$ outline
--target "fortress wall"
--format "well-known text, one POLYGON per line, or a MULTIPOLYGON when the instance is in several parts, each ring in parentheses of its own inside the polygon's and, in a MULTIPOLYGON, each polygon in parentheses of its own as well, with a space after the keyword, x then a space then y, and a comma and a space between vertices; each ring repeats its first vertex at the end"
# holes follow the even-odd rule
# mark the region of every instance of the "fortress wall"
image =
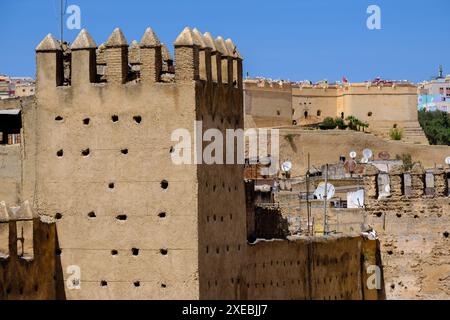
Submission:
POLYGON ((22 207, 18 212, 12 213, 3 201, 0 206, 0 300, 60 299, 65 297, 60 289, 61 273, 59 262, 55 255, 57 247, 57 236, 54 222, 45 218, 33 216, 29 208, 22 207))
POLYGON ((384 123, 398 123, 399 127, 403 123, 418 122, 417 107, 417 88, 412 85, 379 86, 362 84, 353 84, 340 87, 325 84, 314 86, 293 86, 287 83, 280 86, 276 83, 262 83, 265 85, 259 87, 250 80, 246 80, 245 85, 246 104, 245 113, 254 117, 276 118, 277 106, 281 104, 277 99, 283 96, 286 102, 285 108, 286 112, 285 116, 289 116, 293 119, 299 119, 304 118, 304 111, 308 112, 308 116, 315 118, 320 121, 327 117, 341 117, 341 113, 344 112, 344 118, 351 115, 355 116, 361 120, 367 121, 377 127, 383 127, 384 123), (291 114, 290 108, 294 109, 294 114, 291 114), (288 100, 291 100, 291 105, 287 105, 288 100), (372 116, 367 114, 372 111, 372 116), (291 99, 287 99, 290 94, 291 99), (319 110, 321 115, 317 115, 319 110))
POLYGON ((20 201, 21 187, 21 180, 22 152, 21 145, 0 145, 0 199, 8 203, 13 206, 19 205, 20 201))
POLYGON ((369 129, 373 131, 386 129, 385 127, 391 128, 395 123, 400 127, 411 126, 411 123, 415 123, 418 127, 417 98, 417 90, 416 86, 378 87, 373 86, 369 87, 362 86, 358 87, 345 87, 339 91, 342 96, 344 101, 343 110, 345 117, 352 115, 360 119, 369 123, 369 129))
MULTIPOLYGON (((263 127, 291 126, 293 121, 296 125, 307 125, 320 123, 327 117, 346 119, 349 116, 353 116, 362 121, 369 123, 368 131, 387 136, 392 127, 404 128, 404 137, 407 141, 419 144, 429 144, 418 122, 417 105, 417 88, 409 84, 378 85, 366 83, 356 83, 339 86, 326 84, 310 85, 306 84, 294 85, 287 83, 266 82, 259 80, 258 85, 255 84, 255 80, 245 80, 245 98, 246 106, 245 110, 246 128, 263 127), (275 116, 279 104, 276 98, 282 95, 288 95, 290 90, 291 96, 291 106, 292 112, 290 117, 282 120, 275 116)), ((286 104, 286 110, 290 109, 286 104)))
POLYGON ((375 264, 376 246, 370 240, 365 240, 359 236, 353 237, 337 237, 332 236, 325 238, 304 238, 291 241, 284 240, 260 241, 249 246, 248 252, 249 256, 243 279, 239 285, 242 298, 259 300, 270 299, 312 299, 316 300, 373 299, 381 298, 381 291, 365 289, 367 275, 362 263, 375 264))
POLYGON ((93 48, 72 48, 72 86, 58 86, 60 63, 58 50, 43 50, 37 47, 37 104, 34 112, 36 132, 34 140, 31 131, 25 138, 29 142, 25 169, 29 174, 35 169, 35 180, 31 174, 25 181, 28 194, 39 212, 51 216, 59 215, 56 225, 58 231, 63 271, 71 264, 81 268, 81 290, 67 291, 67 299, 143 299, 198 298, 198 194, 197 167, 193 165, 175 165, 170 158, 176 142, 171 141, 171 134, 175 129, 184 128, 193 136, 196 113, 196 81, 198 77, 198 59, 194 58, 198 51, 195 46, 183 45, 176 47, 177 68, 175 72, 176 82, 164 83, 159 81, 158 62, 150 57, 157 57, 160 47, 150 31, 141 42, 141 58, 148 54, 148 60, 142 60, 141 69, 142 79, 138 82, 128 82, 123 71, 127 58, 127 45, 120 30, 116 30, 107 42, 105 51, 106 67, 106 83, 94 83, 91 71, 96 67, 91 55, 93 48))
POLYGON ((292 120, 288 119, 280 119, 272 117, 257 117, 250 115, 245 115, 244 120, 245 118, 245 128, 268 128, 285 126, 289 126, 292 124, 292 120))
POLYGON ((31 98, 22 97, 20 98, 14 98, 4 99, 0 99, 0 110, 15 109, 21 108, 20 107, 20 105, 22 101, 26 101, 30 99, 31 98))
POLYGON ((308 114, 308 118, 316 119, 319 122, 328 117, 336 118, 337 114, 336 112, 337 104, 337 88, 331 88, 293 87, 292 92, 292 106, 295 111, 293 117, 299 123, 299 119, 303 119, 306 111, 308 114))
MULTIPOLYGON (((364 210, 359 208, 345 209, 340 209, 331 207, 328 201, 327 214, 327 224, 329 232, 334 232, 346 234, 358 234, 364 229, 365 219, 364 210)), ((319 234, 323 232, 324 224, 324 218, 323 201, 316 201, 318 200, 312 202, 311 215, 314 222, 314 230, 319 234)), ((304 229, 307 224, 307 218, 306 205, 304 204, 300 213, 300 216, 304 229)))
MULTIPOLYGON (((236 282, 239 278, 243 262, 246 258, 246 217, 244 175, 244 164, 211 164, 204 163, 198 166, 198 246, 200 299, 239 299, 236 289, 236 282)), ((216 128, 226 139, 226 129, 237 130, 244 128, 242 82, 227 82, 223 81, 213 82, 208 81, 199 83, 197 87, 197 100, 199 104, 196 116, 198 121, 203 121, 203 133, 210 128, 216 128)), ((228 67, 228 79, 235 78, 242 79, 242 59, 233 58, 229 55, 221 55, 222 62, 230 59, 238 65, 230 71, 228 67)), ((203 141, 203 150, 207 153, 207 147, 212 142, 203 141)), ((226 156, 226 142, 224 142, 222 155, 226 156)), ((234 154, 235 160, 237 152, 235 147, 234 154)), ((213 51, 213 55, 218 53, 213 51)))
MULTIPOLYGON (((21 144, 7 145, 0 145, 0 201, 4 201, 12 206, 16 206, 20 204, 21 200, 22 154, 22 149, 23 141, 21 144)), ((25 104, 32 99, 26 98, 20 99, 6 99, 0 100, 0 110, 15 109, 22 109, 22 103, 25 104)))
POLYGON ((244 91, 244 105, 246 121, 246 128, 251 127, 272 127, 288 125, 292 125, 292 111, 293 113, 291 87, 287 84, 273 84, 271 85, 266 83, 258 84, 246 81, 244 91))
POLYGON ((25 122, 33 129, 26 133, 24 170, 27 176, 24 187, 27 198, 32 200, 40 213, 56 217, 63 270, 71 264, 81 268, 81 290, 67 291, 67 299, 186 299, 235 297, 235 291, 210 289, 210 279, 228 280, 238 272, 240 259, 245 252, 246 234, 243 171, 243 165, 214 165, 174 164, 170 153, 180 153, 178 141, 171 141, 171 134, 177 129, 183 129, 193 138, 187 150, 194 157, 195 120, 203 121, 203 131, 213 126, 224 133, 226 128, 243 128, 242 60, 233 43, 220 37, 205 45, 206 37, 186 28, 175 41, 175 72, 173 78, 162 79, 160 42, 151 29, 147 29, 138 48, 133 45, 133 63, 140 71, 138 78, 131 80, 125 69, 128 64, 128 44, 120 29, 116 29, 96 57, 95 43, 86 31, 82 31, 72 45, 72 74, 69 85, 62 85, 61 50, 50 35, 37 47, 37 104, 26 112, 25 122), (105 65, 104 80, 96 77, 97 61, 105 65), (222 253, 219 260, 203 252, 207 246, 222 253))
POLYGON ((67 265, 79 265, 82 271, 82 286, 87 289, 68 292, 68 298, 120 299, 125 298, 166 298, 197 297, 197 285, 195 280, 197 252, 196 236, 197 228, 197 187, 195 166, 173 165, 169 153, 173 143, 169 140, 172 130, 185 127, 192 135, 195 103, 193 96, 194 89, 192 84, 180 85, 158 84, 147 88, 138 85, 126 87, 92 87, 79 91, 75 88, 63 88, 58 92, 53 92, 50 99, 38 96, 38 132, 39 138, 35 162, 36 174, 35 204, 40 212, 53 216, 61 212, 62 218, 57 221, 57 228, 60 235, 61 257, 64 270, 67 265), (162 186, 162 180, 169 182, 166 190, 162 186), (167 114, 180 114, 180 117, 166 117, 167 114), (135 116, 142 117, 141 123, 136 123, 135 116), (91 119, 87 126, 83 122, 85 118, 91 119), (167 256, 161 253, 160 249, 168 250, 167 256), (65 120, 55 121, 56 116, 60 116, 65 120), (114 123, 112 117, 116 115, 119 120, 114 123), (61 157, 57 155, 59 150, 64 150, 61 157), (82 155, 88 148, 89 156, 82 155), (134 287, 137 280, 141 286, 134 287), (101 281, 106 281, 107 285, 101 285, 101 281), (133 253, 133 247, 140 252, 133 253))
MULTIPOLYGON (((379 257, 373 256, 378 265, 382 264, 384 276, 384 290, 388 299, 448 299, 450 295, 448 280, 450 269, 450 252, 448 245, 450 220, 448 194, 449 186, 448 171, 440 170, 425 171, 416 165, 410 172, 405 172, 399 167, 394 167, 389 176, 391 195, 387 198, 379 199, 379 191, 382 186, 378 184, 378 170, 367 170, 364 179, 366 209, 337 209, 329 208, 327 213, 330 230, 335 230, 337 225, 339 231, 349 234, 362 232, 370 226, 374 228, 379 238, 379 250, 371 249, 367 252, 379 252, 379 257)), ((256 215, 257 236, 270 236, 281 238, 297 228, 299 223, 306 225, 306 212, 286 209, 282 207, 279 211, 272 211, 256 215), (270 229, 270 225, 278 226, 278 230, 272 230, 272 234, 263 233, 270 229)), ((323 222, 323 207, 314 206, 321 201, 312 201, 312 216, 315 220, 316 230, 322 230, 323 222)))
MULTIPOLYGON (((450 295, 449 279, 450 273, 450 255, 449 242, 450 210, 448 198, 448 184, 445 180, 447 172, 441 171, 434 171, 434 188, 427 187, 424 170, 416 166, 411 172, 405 174, 411 177, 412 186, 408 187, 409 183, 404 181, 404 173, 400 170, 390 176, 392 195, 389 199, 378 199, 376 193, 368 193, 366 201, 367 221, 378 233, 381 245, 381 257, 383 262, 386 294, 388 299, 448 299, 450 295)), ((373 190, 378 189, 373 175, 366 177, 366 185, 373 190)))

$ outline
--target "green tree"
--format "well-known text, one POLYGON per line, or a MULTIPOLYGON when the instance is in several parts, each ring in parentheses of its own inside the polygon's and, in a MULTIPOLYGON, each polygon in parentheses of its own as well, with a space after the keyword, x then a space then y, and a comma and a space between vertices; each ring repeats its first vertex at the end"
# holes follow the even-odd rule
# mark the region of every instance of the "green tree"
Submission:
POLYGON ((339 117, 336 117, 338 118, 334 118, 336 119, 334 120, 336 124, 339 129, 344 130, 349 126, 347 125, 346 125, 343 119, 339 117))
POLYGON ((353 130, 358 131, 362 130, 360 129, 362 128, 364 132, 366 130, 364 129, 369 127, 369 124, 360 120, 354 116, 351 115, 346 118, 346 121, 348 121, 348 127, 353 130))
POLYGON ((430 112, 423 110, 419 111, 419 121, 430 143, 434 145, 450 145, 450 115, 446 112, 438 111, 434 111, 430 112))
POLYGON ((352 116, 348 116, 346 119, 346 120, 348 123, 349 128, 352 130, 357 130, 357 124, 359 120, 356 117, 352 116))

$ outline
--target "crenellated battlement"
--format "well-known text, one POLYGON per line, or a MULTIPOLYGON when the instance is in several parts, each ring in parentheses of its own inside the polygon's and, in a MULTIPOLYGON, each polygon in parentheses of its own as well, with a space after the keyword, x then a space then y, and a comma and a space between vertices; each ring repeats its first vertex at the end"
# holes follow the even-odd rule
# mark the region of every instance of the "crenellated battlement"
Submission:
POLYGON ((35 211, 34 211, 27 200, 19 207, 8 207, 5 202, 0 202, 0 259, 4 259, 12 256, 30 260, 34 259, 35 251, 34 244, 35 232, 37 228, 39 228, 38 224, 52 222, 48 219, 39 217, 35 211))
POLYGON ((57 294, 62 282, 61 270, 58 253, 59 247, 57 238, 56 225, 54 219, 47 216, 41 216, 36 213, 27 200, 19 207, 9 207, 3 200, 0 204, 0 280, 0 300, 45 299, 52 299, 63 298, 63 293, 57 294))
POLYGON ((411 170, 405 170, 400 166, 394 166, 388 173, 380 172, 375 166, 367 166, 365 171, 364 182, 367 200, 370 201, 381 199, 396 198, 443 197, 448 197, 450 188, 450 170, 441 168, 425 169, 419 164, 414 164, 411 170))
POLYGON ((84 28, 70 46, 71 58, 69 64, 64 65, 62 44, 50 34, 46 36, 36 48, 37 72, 37 82, 38 92, 42 92, 54 87, 66 86, 80 88, 95 84, 99 84, 115 86, 126 84, 131 82, 146 85, 161 82, 171 82, 180 83, 199 80, 242 89, 242 58, 235 45, 231 39, 224 40, 220 35, 214 39, 210 32, 202 33, 197 29, 186 27, 175 40, 174 45, 175 61, 165 45, 161 43, 157 35, 151 28, 147 28, 139 42, 134 41, 130 44, 121 30, 117 27, 107 40, 99 46, 84 28), (64 69, 70 69, 70 79, 64 79, 64 69))

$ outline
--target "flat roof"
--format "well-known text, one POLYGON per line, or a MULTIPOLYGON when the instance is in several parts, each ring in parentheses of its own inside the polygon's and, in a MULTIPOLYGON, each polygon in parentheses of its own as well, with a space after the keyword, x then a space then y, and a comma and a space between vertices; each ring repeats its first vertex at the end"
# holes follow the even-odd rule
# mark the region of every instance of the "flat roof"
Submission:
POLYGON ((3 109, 5 110, 0 110, 0 115, 17 115, 22 111, 19 109, 3 109))

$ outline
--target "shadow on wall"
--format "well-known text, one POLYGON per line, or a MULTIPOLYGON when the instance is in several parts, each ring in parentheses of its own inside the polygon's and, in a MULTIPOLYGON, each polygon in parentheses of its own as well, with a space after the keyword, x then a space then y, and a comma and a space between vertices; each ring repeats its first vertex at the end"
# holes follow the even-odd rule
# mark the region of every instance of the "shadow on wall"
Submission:
MULTIPOLYGON (((54 277, 55 297, 56 300, 66 300, 65 287, 64 275, 61 261, 61 257, 55 253, 54 277)), ((60 252, 58 233, 56 226, 56 224, 54 224, 55 235, 54 240, 54 245, 56 249, 57 247, 57 252, 60 252)))
POLYGON ((361 285, 363 289, 363 300, 386 300, 386 296, 384 276, 383 265, 381 257, 381 249, 379 240, 364 240, 362 248, 361 263, 361 267, 362 281, 361 285))
POLYGON ((0 300, 46 300, 65 299, 63 273, 58 248, 58 239, 55 222, 52 218, 34 215, 27 202, 17 210, 12 211, 3 202, 0 206, 0 300))
POLYGON ((287 300, 381 300, 385 299, 383 274, 379 252, 379 242, 375 240, 370 240, 362 236, 329 236, 325 237, 297 237, 290 240, 260 240, 248 245, 246 262, 239 279, 235 284, 241 300, 287 300))
POLYGON ((286 217, 283 216, 278 208, 255 207, 255 224, 254 239, 250 239, 248 240, 265 239, 286 239, 286 237, 290 235, 289 227, 289 223, 286 217))
POLYGON ((386 296, 384 271, 382 259, 381 254, 381 248, 380 241, 378 240, 376 240, 376 265, 380 267, 381 277, 381 288, 378 292, 378 300, 386 300, 386 296))

